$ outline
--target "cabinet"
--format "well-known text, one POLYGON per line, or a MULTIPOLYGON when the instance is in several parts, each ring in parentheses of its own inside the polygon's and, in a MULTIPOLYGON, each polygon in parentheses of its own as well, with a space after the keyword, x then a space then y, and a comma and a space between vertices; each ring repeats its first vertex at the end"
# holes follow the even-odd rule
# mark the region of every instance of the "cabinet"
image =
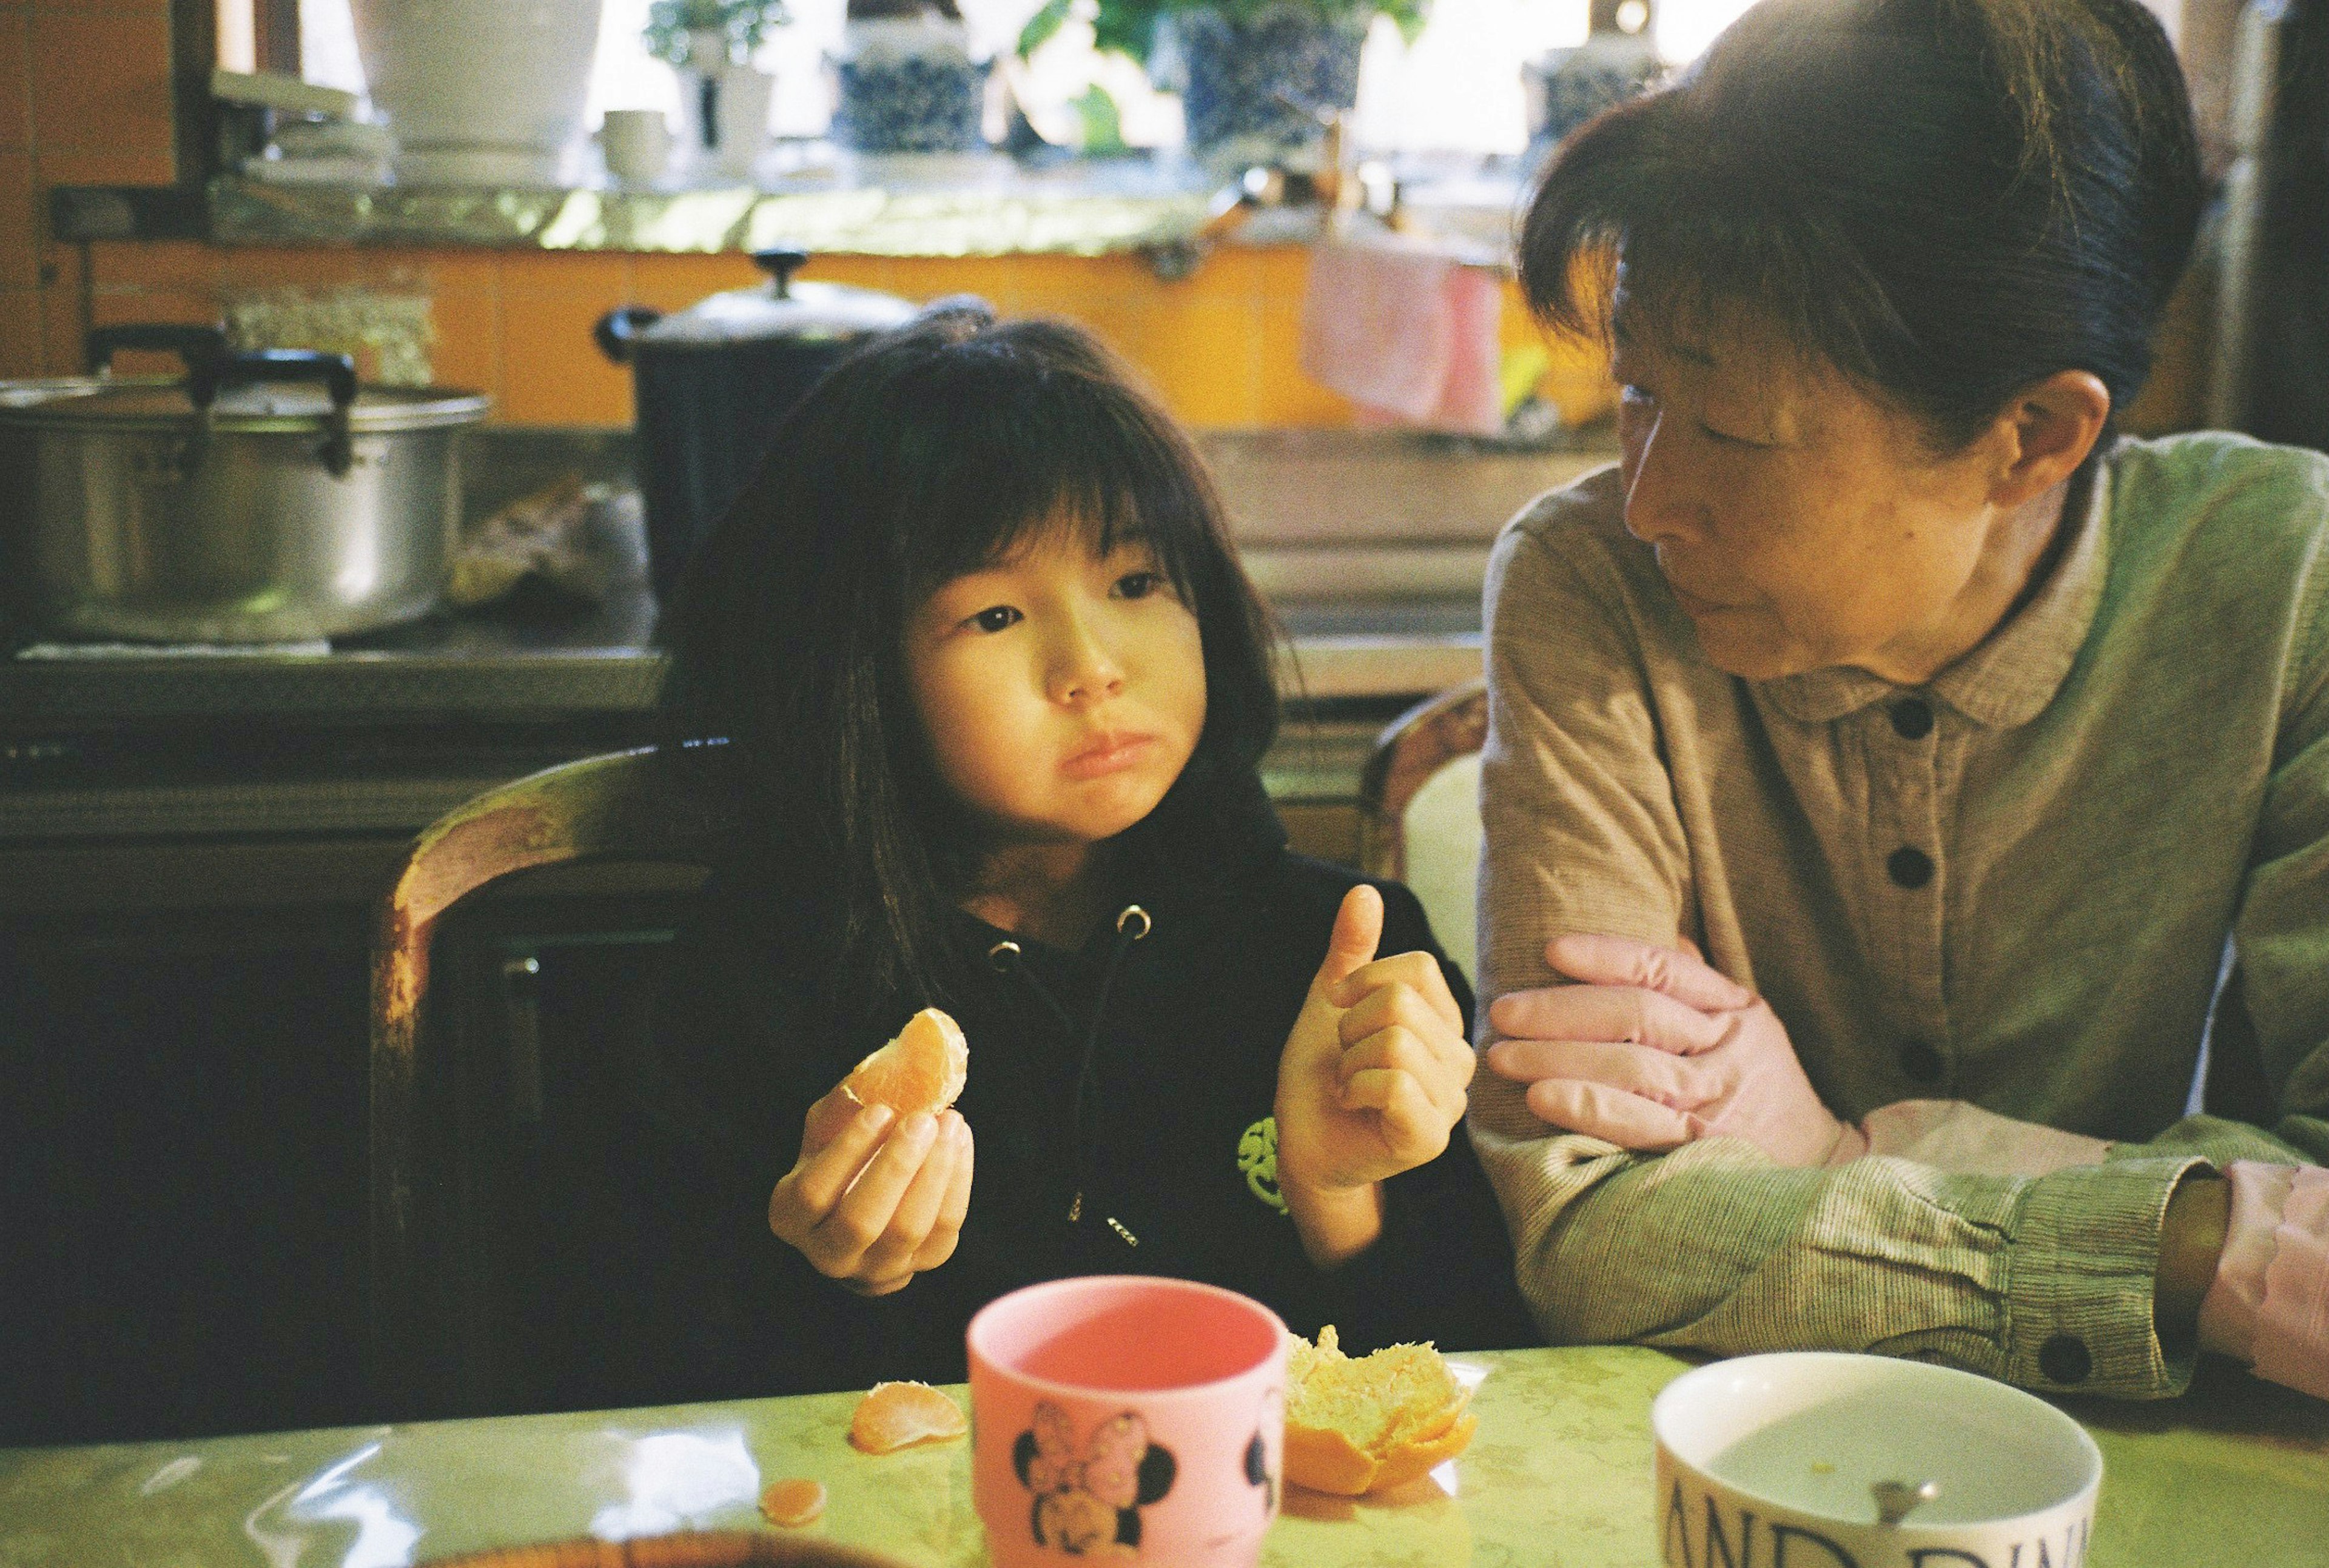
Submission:
POLYGON ((348 1421, 360 1414, 353 1359, 362 1310, 363 1171, 364 918, 356 906, 295 906, 11 919, 0 928, 0 1445, 247 1431, 348 1421))
MULTIPOLYGON (((387 1413, 365 1382, 367 960, 372 908, 406 841, 398 835, 0 847, 0 1446, 184 1436, 367 1422, 387 1413)), ((442 1027, 465 1032, 427 1089, 442 1129, 443 1197, 471 1217, 448 1260, 465 1299, 492 1306, 448 1326, 492 1377, 478 1388, 423 1391, 434 1413, 591 1404, 589 1368, 560 1359, 561 1315, 588 1310, 588 1293, 559 1288, 585 1278, 593 1137, 611 1122, 620 1045, 643 1028, 661 951, 685 905, 686 888, 670 878, 610 869, 542 875, 454 916, 440 934, 437 972, 442 1027)), ((1297 849, 1346 860, 1356 851, 1356 815, 1348 802, 1315 798, 1281 805, 1297 849)))

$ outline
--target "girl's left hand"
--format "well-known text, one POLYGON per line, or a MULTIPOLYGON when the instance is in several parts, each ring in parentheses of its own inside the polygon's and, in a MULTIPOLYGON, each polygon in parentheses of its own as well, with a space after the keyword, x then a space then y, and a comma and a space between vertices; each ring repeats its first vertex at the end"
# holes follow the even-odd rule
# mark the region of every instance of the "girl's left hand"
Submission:
POLYGON ((1381 1225, 1374 1184, 1437 1158, 1464 1114, 1476 1057, 1464 1035, 1464 1021, 1436 959, 1420 951, 1376 959, 1383 919, 1381 897, 1363 884, 1348 892, 1338 913, 1329 948, 1283 1051, 1276 1098, 1278 1186, 1312 1252, 1345 1257, 1371 1244, 1381 1225), (1311 1245, 1319 1221, 1329 1210, 1345 1217, 1336 1242, 1311 1245), (1365 1238, 1349 1246, 1350 1236, 1363 1230, 1365 1238))

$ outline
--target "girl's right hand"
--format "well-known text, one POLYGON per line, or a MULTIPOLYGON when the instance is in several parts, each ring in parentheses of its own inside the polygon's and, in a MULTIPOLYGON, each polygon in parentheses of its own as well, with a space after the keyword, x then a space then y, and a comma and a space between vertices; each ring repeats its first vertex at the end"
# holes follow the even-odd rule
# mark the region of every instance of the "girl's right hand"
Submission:
POLYGON ((769 1227, 777 1236, 799 1251, 818 1272, 866 1296, 885 1295, 904 1287, 919 1272, 938 1267, 953 1253, 967 1208, 973 1173, 973 1138, 959 1113, 917 1113, 892 1126, 894 1112, 881 1104, 857 1107, 837 1087, 808 1110, 798 1160, 772 1190, 768 1208, 769 1227))

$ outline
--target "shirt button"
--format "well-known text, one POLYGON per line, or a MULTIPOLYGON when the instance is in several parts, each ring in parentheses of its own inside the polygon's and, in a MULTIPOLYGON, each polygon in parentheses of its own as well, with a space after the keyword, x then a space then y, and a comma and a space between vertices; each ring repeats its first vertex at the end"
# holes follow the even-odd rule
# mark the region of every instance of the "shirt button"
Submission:
POLYGON ((1934 726, 1934 713, 1929 704, 1923 699, 1911 698, 1897 702, 1890 709, 1891 721, 1898 735, 1905 739, 1919 740, 1930 733, 1934 726))
POLYGON ((1921 887, 1931 879, 1935 867, 1930 856, 1913 847, 1902 847, 1891 853, 1886 861, 1888 875, 1900 887, 1911 889, 1921 887))
POLYGON ((1903 1045, 1899 1050, 1899 1063, 1903 1072, 1913 1080, 1924 1084, 1937 1084, 1944 1075, 1946 1065, 1938 1049, 1922 1040, 1912 1040, 1903 1045))
POLYGON ((2092 1371, 2092 1358, 2088 1347, 2076 1336, 2059 1334, 2050 1338, 2041 1345, 2039 1354, 2039 1369, 2049 1381, 2060 1385, 2073 1385, 2084 1382, 2092 1371))

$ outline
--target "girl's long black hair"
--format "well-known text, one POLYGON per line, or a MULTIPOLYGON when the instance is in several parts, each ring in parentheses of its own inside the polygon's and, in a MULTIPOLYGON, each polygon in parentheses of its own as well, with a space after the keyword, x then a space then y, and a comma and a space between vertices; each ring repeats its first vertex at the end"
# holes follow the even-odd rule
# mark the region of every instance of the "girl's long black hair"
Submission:
POLYGON ((666 747, 725 740, 710 776, 716 807, 737 824, 740 875, 765 898, 773 936, 848 1016, 943 999, 959 984, 964 962, 946 931, 977 869, 977 848, 930 764, 903 667, 908 618, 946 580, 1002 559, 1027 539, 1063 524, 1088 530, 1102 550, 1122 536, 1146 540, 1200 623, 1208 692, 1207 718, 1190 764, 1140 833, 1164 821, 1202 822, 1249 809, 1258 764, 1276 732, 1271 624, 1235 560, 1216 493, 1193 445, 1097 343, 1075 326, 1042 319, 1001 323, 983 305, 943 305, 840 361, 780 425, 760 472, 699 548, 657 629, 670 659, 660 718, 666 747))

